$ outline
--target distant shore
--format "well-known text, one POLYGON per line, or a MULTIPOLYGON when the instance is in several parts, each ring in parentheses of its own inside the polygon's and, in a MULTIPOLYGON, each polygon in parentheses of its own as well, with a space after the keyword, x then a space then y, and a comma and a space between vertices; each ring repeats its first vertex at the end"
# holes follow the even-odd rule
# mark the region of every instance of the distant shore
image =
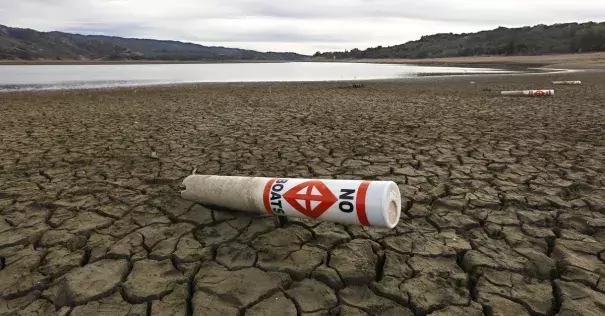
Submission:
POLYGON ((597 53, 567 54, 528 56, 477 56, 461 57, 416 59, 376 59, 348 60, 350 62, 382 63, 387 64, 413 64, 431 66, 450 66, 483 67, 513 69, 539 68, 544 67, 564 69, 605 69, 605 52, 599 52, 597 53))
POLYGON ((478 56, 439 58, 416 59, 346 59, 334 60, 315 58, 308 60, 222 60, 188 61, 148 60, 0 60, 0 65, 100 65, 123 64, 204 64, 227 63, 272 63, 295 62, 343 62, 420 65, 431 66, 470 67, 481 68, 497 68, 517 70, 547 67, 565 69, 605 69, 605 51, 596 53, 566 54, 527 56, 478 56))

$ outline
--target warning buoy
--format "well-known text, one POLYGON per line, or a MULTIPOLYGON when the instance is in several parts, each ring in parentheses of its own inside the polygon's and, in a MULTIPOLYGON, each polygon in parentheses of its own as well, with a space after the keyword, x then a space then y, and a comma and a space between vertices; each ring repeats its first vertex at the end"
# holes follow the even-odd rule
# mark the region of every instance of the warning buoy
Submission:
POLYGON ((217 206, 239 211, 267 213, 282 216, 309 218, 346 224, 354 224, 368 226, 394 228, 398 223, 401 212, 401 195, 398 187, 394 182, 390 181, 336 180, 249 177, 220 176, 212 175, 190 175, 182 182, 186 189, 181 192, 181 196, 185 199, 212 206, 217 206))
POLYGON ((554 90, 524 90, 522 91, 503 91, 502 90, 501 95, 506 96, 524 96, 535 97, 550 96, 554 96, 554 90))

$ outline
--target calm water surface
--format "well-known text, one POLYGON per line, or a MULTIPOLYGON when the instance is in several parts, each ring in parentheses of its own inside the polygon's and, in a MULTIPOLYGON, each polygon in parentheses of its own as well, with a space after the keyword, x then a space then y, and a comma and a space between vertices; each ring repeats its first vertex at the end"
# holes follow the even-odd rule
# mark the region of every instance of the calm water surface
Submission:
POLYGON ((353 63, 323 63, 299 62, 297 63, 237 63, 215 64, 142 64, 120 65, 0 65, 0 91, 92 88, 164 84, 215 82, 265 82, 310 81, 365 80, 378 79, 409 78, 428 73, 495 73, 504 71, 495 69, 477 68, 439 67, 353 63))

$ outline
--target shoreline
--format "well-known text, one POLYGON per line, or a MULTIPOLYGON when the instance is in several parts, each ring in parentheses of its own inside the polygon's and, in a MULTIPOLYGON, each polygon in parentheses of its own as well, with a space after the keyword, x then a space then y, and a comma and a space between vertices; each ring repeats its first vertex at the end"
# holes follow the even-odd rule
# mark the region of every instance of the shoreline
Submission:
POLYGON ((220 82, 177 82, 141 83, 135 82, 123 84, 117 84, 109 82, 100 86, 87 87, 88 83, 84 82, 79 84, 81 86, 67 86, 59 84, 37 85, 32 84, 16 85, 3 85, 0 93, 21 92, 87 90, 151 87, 173 87, 189 85, 226 84, 232 83, 241 84, 268 83, 272 84, 316 82, 321 82, 325 83, 338 82, 345 84, 356 82, 362 82, 366 83, 388 81, 408 82, 421 81, 438 81, 475 79, 483 77, 524 76, 552 74, 563 75, 567 73, 590 72, 599 72, 604 71, 605 67, 599 67, 589 68, 589 60, 605 60, 605 53, 590 53, 586 54, 547 55, 539 56, 507 56, 471 57, 457 57, 453 58, 405 60, 397 59, 340 60, 336 61, 322 60, 298 61, 214 61, 207 62, 187 61, 175 61, 171 62, 159 61, 43 61, 24 62, 0 61, 0 70, 2 66, 43 65, 150 65, 173 64, 213 64, 228 63, 232 64, 243 63, 292 63, 296 62, 309 63, 351 63, 409 65, 435 67, 463 67, 480 69, 487 68, 505 71, 500 73, 438 73, 420 73, 415 77, 401 78, 365 79, 310 81, 242 81, 220 82), (535 61, 542 60, 541 64, 535 61))
POLYGON ((480 56, 458 57, 450 57, 427 59, 366 59, 350 60, 353 62, 365 62, 369 63, 431 65, 440 66, 462 66, 475 67, 530 68, 538 68, 553 67, 573 69, 605 69, 605 52, 594 52, 592 53, 558 54, 548 55, 508 56, 480 56))
POLYGON ((20 66, 27 65, 148 65, 175 64, 204 64, 237 63, 289 63, 293 62, 312 63, 351 63, 409 65, 433 67, 463 67, 480 69, 487 68, 504 71, 496 73, 438 73, 419 73, 416 77, 400 78, 366 79, 312 81, 242 81, 220 82, 179 82, 139 83, 135 82, 123 84, 117 84, 109 83, 98 86, 87 87, 88 83, 84 82, 79 84, 81 86, 67 86, 59 84, 37 85, 32 84, 14 85, 3 85, 0 93, 50 91, 91 90, 125 88, 154 87, 176 87, 186 85, 228 84, 242 84, 267 83, 272 84, 318 82, 322 83, 340 82, 344 84, 355 82, 362 82, 366 83, 388 81, 408 82, 419 81, 436 81, 468 79, 474 79, 482 77, 522 76, 575 73, 580 72, 599 72, 604 71, 605 67, 588 68, 589 63, 577 64, 578 60, 585 62, 590 59, 605 61, 605 53, 590 53, 586 54, 547 55, 539 56, 516 56, 458 57, 453 58, 405 60, 395 59, 342 60, 334 61, 325 60, 293 61, 212 61, 208 62, 186 61, 175 61, 171 62, 159 61, 56 61, 10 62, 0 61, 0 67, 8 65, 20 66), (536 59, 543 59, 543 63, 535 63, 536 59))
MULTIPOLYGON (((50 88, 0 89, 0 94, 9 93, 30 93, 60 91, 87 91, 125 89, 154 88, 172 88, 198 86, 207 86, 212 85, 216 86, 227 85, 272 85, 295 84, 335 84, 348 85, 356 83, 362 83, 366 84, 387 82, 410 83, 418 82, 419 83, 432 82, 465 81, 469 79, 490 78, 499 78, 511 76, 529 76, 562 75, 589 72, 605 72, 605 70, 597 69, 565 69, 543 68, 534 68, 534 71, 519 72, 521 71, 494 73, 422 73, 415 77, 399 78, 367 79, 336 80, 314 81, 242 81, 220 82, 193 82, 171 83, 143 84, 130 84, 110 86, 90 87, 66 87, 50 88)), ((8 86, 17 86, 15 85, 5 85, 8 86)))
POLYGON ((349 59, 333 60, 313 58, 301 60, 223 60, 189 61, 149 60, 36 60, 0 60, 0 66, 7 65, 110 65, 115 64, 119 65, 126 64, 205 64, 228 63, 277 63, 300 62, 342 62, 365 63, 403 64, 418 65, 464 67, 517 69, 551 67, 582 69, 593 68, 605 68, 605 52, 593 52, 589 53, 557 54, 547 55, 483 56, 453 57, 418 59, 399 59, 395 58, 377 59, 349 59))

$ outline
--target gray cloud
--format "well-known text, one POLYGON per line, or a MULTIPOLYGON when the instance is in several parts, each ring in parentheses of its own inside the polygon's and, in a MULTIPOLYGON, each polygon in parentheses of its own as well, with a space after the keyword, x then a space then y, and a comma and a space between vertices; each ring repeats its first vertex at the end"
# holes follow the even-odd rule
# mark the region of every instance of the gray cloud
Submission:
MULTIPOLYGON (((246 12, 262 16, 267 16, 291 18, 350 18, 363 19, 386 18, 400 18, 469 23, 532 23, 537 20, 544 19, 549 19, 554 16, 565 17, 564 12, 577 7, 575 3, 570 3, 559 7, 551 5, 552 1, 520 1, 516 0, 502 1, 488 1, 466 0, 458 1, 436 0, 410 1, 382 0, 365 0, 317 1, 281 2, 277 3, 240 0, 238 2, 246 7, 246 12)), ((585 7, 577 12, 578 17, 591 12, 585 7)), ((603 5, 593 3, 589 6, 605 8, 603 5)))
POLYGON ((363 48, 378 45, 392 45, 415 39, 421 36, 438 32, 468 32, 504 26, 518 26, 564 22, 597 20, 605 18, 605 2, 588 0, 566 1, 531 0, 421 0, 330 0, 283 1, 269 0, 176 0, 169 1, 149 0, 0 0, 0 23, 11 26, 28 27, 46 31, 57 30, 82 33, 181 40, 210 45, 230 46, 268 51, 284 50, 311 53, 317 50, 349 49, 355 47, 363 48))

